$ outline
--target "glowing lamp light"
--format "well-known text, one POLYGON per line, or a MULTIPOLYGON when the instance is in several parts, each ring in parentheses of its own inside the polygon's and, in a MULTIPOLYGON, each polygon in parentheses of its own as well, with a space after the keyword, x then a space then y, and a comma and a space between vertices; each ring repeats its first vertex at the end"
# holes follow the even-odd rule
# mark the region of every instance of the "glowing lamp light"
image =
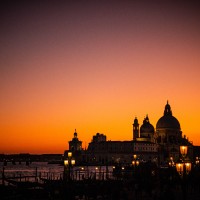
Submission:
POLYGON ((72 152, 68 152, 68 156, 69 158, 72 157, 72 152))
POLYGON ((199 161, 200 163, 199 158, 200 157, 196 157, 196 158, 195 164, 198 165, 199 165, 199 161))
POLYGON ((133 159, 132 164, 133 165, 135 165, 135 161, 133 159))
POLYGON ((136 163, 137 167, 139 165, 139 161, 137 159, 136 163))
POLYGON ((64 164, 65 166, 69 165, 69 161, 68 160, 64 160, 64 164))
POLYGON ((186 170, 186 174, 188 174, 191 170, 191 164, 192 163, 189 162, 185 163, 186 170))
POLYGON ((71 162, 72 165, 75 165, 75 159, 72 159, 71 162))
POLYGON ((136 153, 135 155, 134 153, 133 158, 136 159, 137 157, 136 153))
POLYGON ((181 146, 180 147, 180 152, 183 157, 185 157, 187 155, 188 147, 189 146, 183 146, 185 145, 181 146))
POLYGON ((176 169, 180 176, 181 175, 183 174, 184 167, 184 163, 176 163, 176 169))
POLYGON ((175 165, 174 160, 173 162, 173 157, 170 157, 169 166, 172 167, 175 165))

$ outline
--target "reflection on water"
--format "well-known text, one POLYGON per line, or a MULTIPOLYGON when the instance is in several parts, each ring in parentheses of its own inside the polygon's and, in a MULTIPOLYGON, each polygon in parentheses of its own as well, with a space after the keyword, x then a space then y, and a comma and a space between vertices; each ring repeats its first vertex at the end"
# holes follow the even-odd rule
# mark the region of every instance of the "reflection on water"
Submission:
MULTIPOLYGON (((4 174, 6 178, 30 176, 36 176, 36 175, 40 177, 56 179, 62 178, 64 169, 64 166, 57 164, 49 164, 46 162, 33 162, 28 165, 27 166, 25 162, 21 163, 22 164, 17 163, 14 165, 10 162, 9 161, 5 167, 4 165, 3 167, 3 162, 0 162, 0 180, 2 177, 3 168, 4 166, 4 174)), ((83 175, 81 174, 87 175, 87 177, 95 175, 98 179, 100 175, 112 172, 112 166, 82 166, 76 167, 76 165, 73 169, 74 177, 81 176, 83 175)))
MULTIPOLYGON (((63 173, 63 166, 54 164, 49 164, 46 162, 33 162, 27 166, 26 163, 17 164, 13 165, 12 163, 8 162, 6 166, 4 166, 4 171, 5 177, 12 177, 20 175, 23 176, 33 176, 40 173, 53 173, 58 174, 63 173)), ((3 164, 4 163, 0 163, 0 168, 1 172, 0 174, 0 178, 2 178, 3 164)))

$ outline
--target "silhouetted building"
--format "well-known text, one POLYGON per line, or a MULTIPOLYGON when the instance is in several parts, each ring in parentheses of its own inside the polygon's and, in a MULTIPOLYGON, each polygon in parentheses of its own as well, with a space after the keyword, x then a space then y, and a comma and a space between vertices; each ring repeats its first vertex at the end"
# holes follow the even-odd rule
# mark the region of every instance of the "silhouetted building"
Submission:
POLYGON ((82 141, 79 140, 77 136, 79 135, 77 133, 75 128, 74 136, 70 142, 69 140, 69 150, 73 152, 77 151, 81 151, 82 149, 82 141))
POLYGON ((167 100, 167 103, 164 110, 164 114, 158 121, 156 125, 156 141, 159 145, 159 153, 160 161, 162 162, 166 160, 170 157, 172 156, 173 157, 175 161, 179 159, 180 155, 180 151, 179 149, 182 144, 189 146, 188 151, 188 155, 191 159, 192 157, 192 151, 193 147, 192 143, 188 141, 185 136, 182 136, 182 133, 179 121, 175 118, 172 114, 171 106, 169 105, 167 100))
POLYGON ((104 165, 114 164, 119 162, 125 164, 131 164, 132 159, 134 154, 137 154, 137 157, 143 162, 147 162, 149 161, 154 162, 157 164, 167 164, 170 157, 173 157, 174 161, 177 161, 180 157, 180 146, 184 144, 188 146, 188 157, 193 161, 193 144, 185 137, 187 136, 182 136, 182 133, 179 121, 172 115, 171 107, 167 101, 164 110, 164 114, 158 121, 156 125, 156 131, 154 127, 150 122, 148 115, 144 118, 143 123, 140 128, 139 123, 137 118, 134 119, 133 128, 133 140, 129 141, 107 141, 106 135, 98 133, 93 136, 93 140, 89 144, 87 150, 82 150, 82 142, 78 140, 76 131, 75 131, 73 140, 69 142, 69 150, 73 152, 80 152, 73 155, 77 155, 78 162, 83 164, 104 165))
POLYGON ((148 115, 144 118, 143 123, 140 128, 139 130, 139 126, 138 119, 136 118, 134 119, 133 130, 133 140, 136 141, 151 142, 155 142, 155 130, 152 124, 150 123, 148 115))
POLYGON ((67 150, 64 151, 64 159, 67 159, 68 155, 68 153, 69 151, 72 152, 72 155, 75 160, 76 160, 76 164, 78 165, 81 164, 82 156, 83 152, 82 145, 82 141, 81 141, 78 139, 78 135, 76 131, 76 130, 75 128, 74 136, 70 142, 69 140, 69 150, 67 150))

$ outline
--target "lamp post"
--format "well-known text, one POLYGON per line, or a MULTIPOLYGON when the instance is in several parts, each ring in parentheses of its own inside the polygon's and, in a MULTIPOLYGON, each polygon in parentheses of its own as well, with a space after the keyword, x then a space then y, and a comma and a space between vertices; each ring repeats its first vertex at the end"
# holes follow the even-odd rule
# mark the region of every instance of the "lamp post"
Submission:
POLYGON ((137 155, 135 153, 133 156, 132 164, 134 167, 134 168, 139 165, 139 160, 137 159, 137 155))
POLYGON ((197 167, 198 165, 199 167, 200 162, 199 157, 196 157, 195 163, 197 167))
POLYGON ((133 156, 132 165, 134 169, 134 174, 136 174, 136 167, 139 166, 140 163, 138 159, 137 160, 137 156, 135 153, 133 156))
POLYGON ((73 159, 72 154, 72 152, 68 152, 67 160, 66 158, 64 161, 64 179, 67 180, 65 179, 70 180, 71 178, 71 170, 72 168, 75 164, 75 159, 73 159))
POLYGON ((172 156, 171 155, 169 162, 169 167, 174 167, 175 165, 175 163, 172 156))
POLYGON ((189 159, 187 158, 188 146, 182 145, 181 147, 180 145, 180 149, 181 159, 176 164, 176 169, 181 178, 183 182, 182 183, 183 199, 186 200, 186 176, 190 173, 192 165, 189 159))
POLYGON ((169 164, 168 162, 169 169, 168 167, 169 171, 168 170, 169 173, 169 180, 172 181, 173 181, 174 178, 175 164, 173 157, 171 156, 169 159, 169 164))
POLYGON ((189 173, 191 170, 192 165, 190 161, 186 156, 187 156, 188 148, 188 146, 180 146, 181 159, 180 161, 176 163, 176 167, 177 171, 182 178, 185 178, 186 175, 189 174, 189 173))

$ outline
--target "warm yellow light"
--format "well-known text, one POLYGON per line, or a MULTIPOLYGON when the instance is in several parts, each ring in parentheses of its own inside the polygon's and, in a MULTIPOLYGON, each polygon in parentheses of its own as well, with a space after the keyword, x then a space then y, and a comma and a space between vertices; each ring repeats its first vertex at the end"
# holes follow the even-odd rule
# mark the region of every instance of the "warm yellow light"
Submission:
POLYGON ((135 165, 135 161, 132 161, 132 165, 135 165))
POLYGON ((68 160, 64 160, 64 164, 66 167, 69 163, 69 161, 68 160))
POLYGON ((72 157, 72 152, 68 152, 68 156, 69 158, 72 157))
POLYGON ((186 171, 187 175, 191 170, 191 163, 189 162, 187 163, 185 163, 186 171))
POLYGON ((139 165, 139 161, 137 159, 136 163, 137 167, 139 165))
POLYGON ((133 158, 136 159, 137 157, 136 153, 135 155, 134 153, 133 158))
POLYGON ((124 170, 124 167, 122 167, 122 170, 124 170))
POLYGON ((184 164, 182 163, 177 163, 176 165, 176 169, 179 174, 182 175, 183 172, 183 168, 184 164))
POLYGON ((187 155, 188 147, 189 146, 180 146, 180 151, 181 155, 185 157, 187 155))
POLYGON ((98 170, 98 167, 97 167, 94 169, 98 170))
POLYGON ((71 165, 75 165, 75 159, 72 159, 71 161, 71 165))
POLYGON ((171 167, 173 167, 175 164, 173 160, 173 159, 172 155, 170 158, 169 165, 171 167))

